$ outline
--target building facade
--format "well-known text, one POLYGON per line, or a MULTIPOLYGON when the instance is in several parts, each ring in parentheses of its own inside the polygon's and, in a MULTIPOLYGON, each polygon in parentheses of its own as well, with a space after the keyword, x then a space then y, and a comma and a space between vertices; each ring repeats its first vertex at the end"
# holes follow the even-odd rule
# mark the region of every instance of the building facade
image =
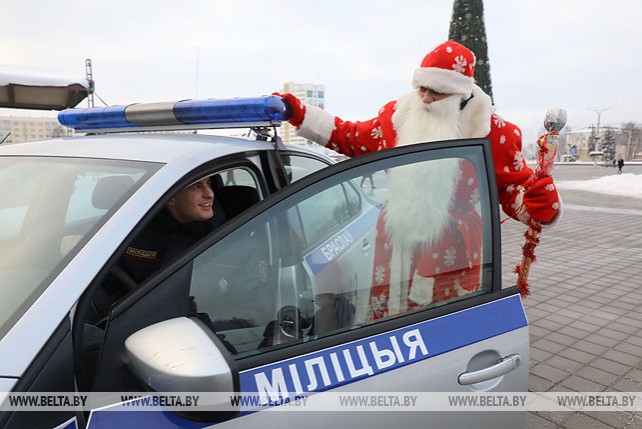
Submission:
MULTIPOLYGON (((294 95, 307 105, 312 105, 324 109, 325 105, 325 90, 324 85, 307 83, 306 84, 302 84, 290 82, 285 82, 281 93, 290 93, 294 95)), ((294 127, 285 121, 280 128, 280 135, 283 141, 287 143, 292 143, 306 145, 310 145, 313 143, 306 139, 296 136, 294 127)))
MULTIPOLYGON (((605 126, 600 128, 599 137, 595 153, 600 151, 600 140, 605 138, 607 132, 611 132, 615 140, 615 159, 623 159, 626 161, 637 160, 642 157, 642 134, 639 129, 628 129, 605 126)), ((602 161, 600 156, 591 156, 591 147, 592 137, 597 131, 590 127, 578 129, 566 132, 566 143, 562 156, 561 160, 572 161, 602 161)))
POLYGON ((53 118, 19 117, 0 117, 0 141, 11 143, 17 143, 30 141, 47 139, 55 137, 64 137, 74 135, 74 130, 60 125, 57 119, 53 118))

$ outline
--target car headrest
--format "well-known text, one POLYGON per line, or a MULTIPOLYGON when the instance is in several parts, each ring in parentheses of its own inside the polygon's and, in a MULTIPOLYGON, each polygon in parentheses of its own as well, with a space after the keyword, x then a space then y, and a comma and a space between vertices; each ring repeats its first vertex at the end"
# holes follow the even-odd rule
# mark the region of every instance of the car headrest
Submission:
POLYGON ((248 186, 234 185, 232 186, 226 186, 219 190, 215 194, 215 200, 218 200, 222 206, 226 216, 229 219, 239 214, 259 201, 258 189, 248 186))
POLYGON ((131 176, 125 175, 115 175, 101 178, 97 183, 92 194, 92 203, 95 208, 102 209, 109 209, 133 186, 134 182, 131 176))

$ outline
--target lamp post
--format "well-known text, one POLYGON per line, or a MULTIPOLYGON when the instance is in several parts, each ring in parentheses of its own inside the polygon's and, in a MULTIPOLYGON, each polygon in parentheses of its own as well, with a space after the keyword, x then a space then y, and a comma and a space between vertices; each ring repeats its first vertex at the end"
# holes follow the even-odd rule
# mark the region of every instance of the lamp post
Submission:
MULTIPOLYGON (((612 109, 612 107, 605 107, 607 108, 596 109, 598 108, 589 109, 597 113, 597 123, 596 140, 596 144, 599 143, 600 139, 600 126, 601 114, 605 111, 612 109)), ((594 150, 598 150, 597 146, 594 150)))
POLYGON ((94 107, 94 103, 95 83, 93 79, 92 63, 90 58, 85 60, 86 72, 86 78, 89 85, 87 97, 88 105, 89 109, 94 107))

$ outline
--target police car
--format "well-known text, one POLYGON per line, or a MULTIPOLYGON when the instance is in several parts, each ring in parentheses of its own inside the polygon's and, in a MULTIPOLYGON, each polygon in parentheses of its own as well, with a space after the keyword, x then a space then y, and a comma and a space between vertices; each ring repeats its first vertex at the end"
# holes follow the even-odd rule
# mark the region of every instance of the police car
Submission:
MULTIPOLYGON (((528 374, 528 326, 517 287, 501 288, 499 213, 490 148, 485 139, 439 142, 387 150, 338 163, 312 150, 282 144, 274 131, 289 111, 279 96, 220 100, 191 101, 66 110, 58 115, 61 123, 87 135, 44 141, 0 146, 0 404, 0 427, 16 428, 37 427, 91 428, 114 427, 309 427, 356 424, 378 427, 520 427, 524 421, 524 412, 427 412, 420 407, 381 412, 362 409, 334 413, 319 407, 298 412, 284 409, 287 403, 304 397, 312 405, 327 393, 448 392, 526 392, 528 374), (480 189, 478 206, 483 228, 479 291, 379 317, 370 292, 379 275, 373 262, 378 220, 387 198, 387 175, 392 169, 445 160, 464 160, 474 167, 480 189), (115 268, 132 239, 144 229, 176 192, 205 177, 209 177, 224 224, 140 284, 115 268), (241 405, 220 408, 176 407, 180 402, 142 411, 127 409, 128 399, 118 392, 198 397, 210 393, 238 394, 257 393, 270 400, 259 408, 241 405), (59 392, 83 394, 114 392, 112 401, 97 407, 84 402, 57 404, 54 399, 59 392), (148 132, 222 127, 251 128, 255 138, 228 137, 191 133, 148 132), (37 401, 38 408, 23 408, 8 400, 48 392, 53 398, 37 401), (126 292, 113 300, 104 289, 108 276, 119 278, 126 292), (371 174, 377 187, 366 192, 358 182, 371 174)), ((154 257, 139 248, 136 257, 154 257)))

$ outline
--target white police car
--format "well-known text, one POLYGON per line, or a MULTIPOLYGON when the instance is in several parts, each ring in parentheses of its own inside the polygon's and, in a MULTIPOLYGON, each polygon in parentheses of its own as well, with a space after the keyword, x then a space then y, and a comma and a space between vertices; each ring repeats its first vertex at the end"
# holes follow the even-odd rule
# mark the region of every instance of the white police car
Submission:
MULTIPOLYGON (((287 116, 287 108, 278 96, 249 99, 195 101, 67 110, 59 115, 61 123, 92 134, 86 136, 0 146, 0 404, 0 427, 157 427, 304 427, 357 424, 379 427, 517 427, 524 424, 524 412, 422 412, 421 407, 395 411, 281 412, 285 407, 179 408, 168 406, 148 411, 129 411, 122 396, 97 409, 84 403, 48 408, 21 408, 8 400, 29 393, 156 392, 197 395, 210 392, 266 394, 272 406, 305 395, 311 405, 322 397, 318 392, 367 392, 384 396, 388 392, 526 392, 528 373, 528 327, 517 287, 501 288, 499 218, 490 149, 485 140, 466 140, 416 145, 384 151, 332 165, 329 158, 297 146, 283 146, 269 130, 287 116), (374 264, 377 223, 387 196, 387 174, 393 169, 446 159, 464 160, 473 166, 479 185, 479 209, 483 231, 479 291, 375 318, 371 290, 379 275, 374 264), (227 222, 139 285, 114 267, 131 242, 178 190, 208 176, 227 222), (197 134, 131 133, 127 131, 220 127, 255 127, 257 140, 197 134), (104 281, 110 274, 121 280, 128 293, 111 300, 104 281), (373 174, 377 188, 366 193, 359 186, 360 178, 373 174)), ((144 249, 135 249, 139 258, 149 258, 144 249)))

